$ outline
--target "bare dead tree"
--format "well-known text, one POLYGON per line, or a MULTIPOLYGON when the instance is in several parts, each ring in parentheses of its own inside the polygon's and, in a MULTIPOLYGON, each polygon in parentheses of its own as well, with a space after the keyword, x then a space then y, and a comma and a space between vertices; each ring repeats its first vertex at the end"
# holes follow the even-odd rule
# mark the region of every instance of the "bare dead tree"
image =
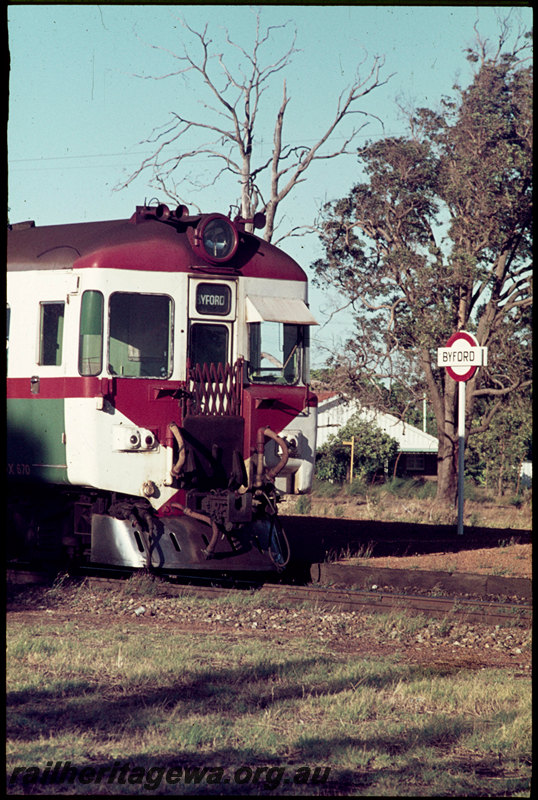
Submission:
MULTIPOLYGON (((358 107, 359 100, 386 83, 391 76, 381 81, 380 73, 385 59, 376 55, 367 66, 367 56, 357 68, 354 82, 339 95, 332 119, 313 144, 285 144, 284 119, 290 100, 284 78, 280 105, 275 111, 272 151, 268 158, 262 159, 257 153, 263 137, 259 135, 259 114, 263 95, 276 75, 288 67, 296 50, 295 46, 297 31, 293 32, 291 44, 281 55, 277 55, 268 63, 264 63, 263 52, 271 45, 274 32, 288 27, 289 23, 261 28, 260 16, 257 12, 255 37, 250 50, 233 41, 226 31, 226 44, 240 53, 240 64, 234 71, 228 66, 223 53, 215 52, 215 44, 208 34, 208 25, 200 32, 190 27, 184 20, 180 20, 184 28, 194 37, 197 50, 195 55, 184 45, 182 55, 166 51, 178 64, 178 69, 159 76, 137 76, 153 80, 162 80, 193 75, 200 81, 203 115, 199 118, 189 118, 176 111, 171 111, 167 122, 154 128, 149 137, 141 143, 155 145, 154 150, 127 179, 117 186, 117 190, 125 188, 144 172, 152 172, 151 184, 174 203, 193 202, 183 195, 185 181, 190 181, 200 189, 215 184, 226 172, 235 175, 240 186, 240 207, 242 218, 251 219, 257 211, 266 215, 264 239, 271 242, 275 229, 275 220, 279 206, 295 186, 305 180, 305 173, 314 161, 327 160, 353 152, 351 145, 366 122, 352 129, 339 147, 332 149, 325 147, 342 121, 352 115, 380 119, 358 107), (195 183, 187 172, 188 164, 205 158, 217 160, 219 165, 208 184, 195 183), (193 132, 210 137, 188 148, 188 134, 193 132)), ((151 45, 154 49, 165 50, 157 45, 151 45)))

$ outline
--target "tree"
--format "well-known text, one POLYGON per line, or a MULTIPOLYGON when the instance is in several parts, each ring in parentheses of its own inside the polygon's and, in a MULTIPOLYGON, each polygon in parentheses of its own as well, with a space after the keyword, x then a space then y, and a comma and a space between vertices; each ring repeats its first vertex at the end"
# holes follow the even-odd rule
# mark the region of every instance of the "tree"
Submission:
MULTIPOLYGON (((532 439, 532 407, 530 395, 511 398, 509 402, 504 402, 488 428, 477 435, 470 437, 465 466, 466 475, 470 475, 488 490, 494 490, 498 496, 503 495, 506 487, 510 485, 514 491, 520 487, 520 472, 522 463, 529 458, 532 439)), ((479 405, 488 401, 478 400, 479 405)))
POLYGON ((215 49, 216 45, 209 36, 207 24, 200 33, 182 21, 182 25, 193 38, 198 50, 196 54, 184 46, 183 54, 170 54, 178 65, 177 69, 153 80, 190 77, 197 79, 203 114, 198 118, 188 118, 178 111, 171 111, 168 121, 154 129, 144 143, 155 144, 155 150, 117 189, 125 188, 144 171, 152 172, 152 184, 175 203, 185 202, 179 182, 186 182, 188 165, 193 160, 201 167, 202 159, 216 162, 215 174, 211 178, 211 185, 230 172, 240 185, 240 205, 242 218, 252 220, 256 212, 266 214, 264 239, 272 241, 279 205, 297 184, 305 180, 305 173, 314 162, 332 159, 351 152, 349 147, 363 126, 350 130, 340 147, 330 150, 326 146, 345 118, 355 115, 375 117, 359 108, 359 100, 388 81, 379 77, 385 60, 377 55, 365 66, 366 59, 358 66, 355 81, 339 95, 332 119, 313 144, 285 144, 284 119, 290 100, 284 79, 280 104, 274 110, 273 146, 270 156, 264 160, 258 153, 263 134, 260 121, 262 102, 271 81, 289 66, 295 51, 296 30, 287 51, 275 55, 274 34, 289 25, 269 26, 262 31, 259 12, 256 16, 256 32, 250 51, 234 41, 226 32, 227 58, 215 49), (239 54, 239 66, 231 68, 234 52, 239 54), (197 143, 191 147, 188 137, 194 131, 197 143), (207 141, 199 142, 199 136, 210 136, 207 141), (364 66, 365 74, 361 76, 360 71, 364 66))
POLYGON ((355 436, 356 444, 354 449, 353 474, 359 479, 365 479, 372 475, 379 470, 383 472, 389 462, 393 461, 397 455, 399 447, 398 442, 380 429, 375 423, 362 418, 359 412, 352 416, 345 425, 341 427, 337 434, 331 435, 327 441, 318 451, 316 473, 321 480, 328 480, 343 482, 350 465, 350 446, 342 444, 355 436))
POLYGON ((426 391, 435 414, 439 439, 438 472, 438 500, 454 502, 456 496, 457 384, 436 366, 436 351, 453 332, 465 329, 475 333, 481 345, 490 347, 490 366, 479 369, 467 386, 466 435, 484 432, 506 398, 530 384, 531 364, 530 308, 532 303, 531 255, 532 107, 532 69, 526 58, 529 34, 518 36, 511 50, 505 49, 510 28, 504 23, 496 52, 490 53, 481 38, 467 54, 476 71, 468 88, 454 87, 458 101, 444 97, 441 112, 420 108, 411 115, 408 136, 367 143, 358 153, 368 181, 355 185, 349 196, 325 206, 321 234, 326 256, 314 264, 318 282, 335 284, 350 300, 355 311, 356 335, 348 342, 345 356, 333 359, 347 387, 353 389, 365 403, 382 404, 395 380, 406 381, 409 391, 426 391), (476 399, 489 399, 481 424, 470 427, 476 399))

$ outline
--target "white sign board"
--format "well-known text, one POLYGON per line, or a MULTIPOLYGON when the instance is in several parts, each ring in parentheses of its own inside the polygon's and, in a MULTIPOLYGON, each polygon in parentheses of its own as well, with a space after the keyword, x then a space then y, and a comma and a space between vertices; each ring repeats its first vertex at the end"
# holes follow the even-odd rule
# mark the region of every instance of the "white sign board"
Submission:
POLYGON ((446 347, 438 348, 438 367, 451 367, 455 369, 459 367, 463 368, 462 371, 466 371, 471 366, 487 366, 487 347, 473 347, 463 340, 459 340, 456 344, 451 347, 446 347))
POLYGON ((470 379, 475 373, 478 367, 487 365, 487 348, 479 345, 475 337, 465 331, 461 331, 452 335, 449 339, 446 347, 438 348, 438 366, 446 368, 449 375, 456 381, 465 381, 470 379))

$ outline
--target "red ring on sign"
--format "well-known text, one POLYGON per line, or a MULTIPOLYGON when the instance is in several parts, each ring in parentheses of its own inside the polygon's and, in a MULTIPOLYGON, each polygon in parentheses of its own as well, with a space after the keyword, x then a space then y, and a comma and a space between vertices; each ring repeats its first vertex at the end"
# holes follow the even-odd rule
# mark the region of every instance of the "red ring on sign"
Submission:
MULTIPOLYGON (((477 366, 471 366, 467 372, 460 374, 456 373, 449 365, 446 368, 447 373, 456 381, 466 381, 472 378, 478 368, 477 366)), ((476 342, 472 336, 466 332, 463 331, 452 334, 447 342, 446 347, 450 347, 458 340, 463 339, 473 346, 476 346, 476 342)))

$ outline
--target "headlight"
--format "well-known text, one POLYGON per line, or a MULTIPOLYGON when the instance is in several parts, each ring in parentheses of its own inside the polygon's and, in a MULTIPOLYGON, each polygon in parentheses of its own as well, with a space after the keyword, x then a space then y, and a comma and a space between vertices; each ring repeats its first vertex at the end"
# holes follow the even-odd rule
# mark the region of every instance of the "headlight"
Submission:
POLYGON ((238 234, 233 224, 227 217, 220 215, 210 215, 200 223, 195 236, 195 245, 202 248, 204 258, 214 263, 221 263, 227 261, 233 257, 237 250, 238 244, 238 234))

